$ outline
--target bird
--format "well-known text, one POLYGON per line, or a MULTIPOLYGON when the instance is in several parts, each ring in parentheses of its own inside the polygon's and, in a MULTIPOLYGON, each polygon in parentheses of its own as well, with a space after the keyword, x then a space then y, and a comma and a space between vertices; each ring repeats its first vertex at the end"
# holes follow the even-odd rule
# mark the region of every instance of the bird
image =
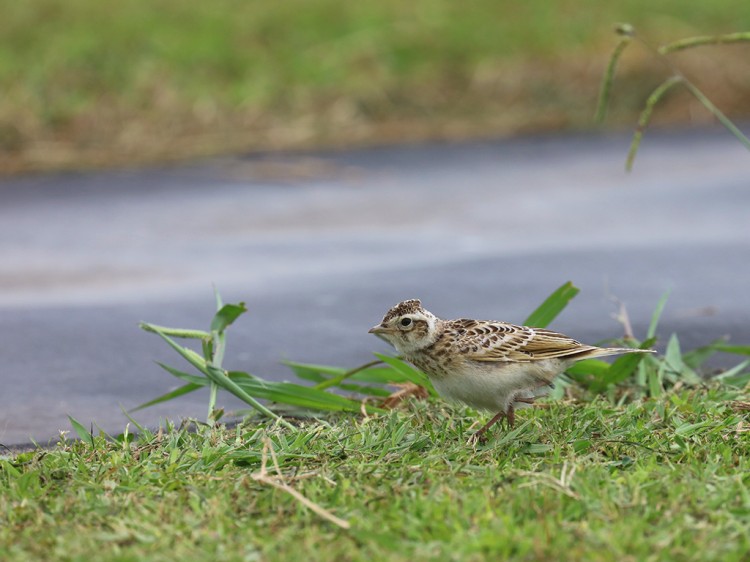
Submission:
POLYGON ((394 346, 401 356, 427 375, 440 396, 447 399, 464 403, 476 409, 497 413, 471 437, 471 442, 484 442, 486 431, 505 417, 510 428, 515 424, 515 408, 534 403, 536 397, 552 386, 555 378, 579 360, 628 353, 652 353, 654 350, 586 345, 568 336, 550 330, 497 321, 466 319, 443 320, 423 308, 420 299, 409 299, 399 303, 388 310, 380 323, 369 329, 369 333, 378 335, 394 346))

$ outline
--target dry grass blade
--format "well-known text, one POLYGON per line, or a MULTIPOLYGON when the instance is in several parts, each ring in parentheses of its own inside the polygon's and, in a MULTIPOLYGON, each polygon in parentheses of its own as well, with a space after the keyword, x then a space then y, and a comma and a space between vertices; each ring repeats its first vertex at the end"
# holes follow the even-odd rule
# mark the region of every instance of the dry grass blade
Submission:
POLYGON ((274 450, 267 436, 264 440, 261 462, 261 469, 251 475, 254 480, 271 486, 287 493, 313 512, 336 525, 344 529, 350 529, 351 526, 349 522, 335 516, 329 511, 317 504, 311 501, 286 483, 281 472, 274 450), (276 474, 270 474, 267 469, 269 450, 276 474))
POLYGON ((579 495, 571 489, 572 480, 576 471, 575 465, 569 471, 567 460, 563 465, 560 477, 556 478, 550 474, 544 474, 526 471, 521 471, 517 473, 521 476, 525 476, 533 479, 533 481, 525 483, 519 485, 518 488, 533 487, 537 485, 543 485, 558 491, 576 500, 580 499, 579 495))
POLYGON ((623 326, 624 334, 624 339, 633 340, 635 339, 634 333, 627 308, 624 302, 615 296, 610 294, 610 298, 618 307, 618 312, 613 315, 614 319, 623 326))
POLYGON ((737 412, 750 412, 750 402, 740 401, 734 401, 730 403, 730 407, 737 412))
POLYGON ((396 407, 409 397, 413 397, 419 399, 427 399, 429 395, 428 391, 422 386, 409 382, 406 383, 393 385, 400 388, 381 402, 380 406, 387 409, 393 409, 396 407))

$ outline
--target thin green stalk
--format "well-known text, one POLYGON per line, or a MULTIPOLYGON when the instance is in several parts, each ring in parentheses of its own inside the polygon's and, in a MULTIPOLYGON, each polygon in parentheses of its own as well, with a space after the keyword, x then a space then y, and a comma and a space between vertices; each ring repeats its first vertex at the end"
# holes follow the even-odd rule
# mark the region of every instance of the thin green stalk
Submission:
MULTIPOLYGON (((222 370, 222 364, 224 355, 225 343, 225 336, 223 332, 212 331, 213 345, 212 357, 207 357, 207 364, 222 370)), ((211 424, 214 420, 214 414, 216 406, 218 392, 219 386, 212 380, 209 389, 209 397, 207 422, 211 424)))
POLYGON ((733 122, 729 119, 695 86, 689 80, 683 80, 686 87, 726 128, 750 151, 750 140, 735 126, 733 122))
POLYGON ((374 360, 345 372, 338 376, 322 382, 312 387, 318 390, 324 390, 338 385, 345 380, 359 372, 382 363, 380 360, 374 360))
POLYGON ((280 424, 288 429, 297 430, 294 426, 285 420, 280 416, 274 413, 251 396, 238 385, 228 377, 225 371, 216 368, 207 364, 206 373, 207 377, 250 405, 258 411, 274 419, 280 424))
POLYGON ((649 97, 639 119, 638 125, 632 139, 626 162, 626 170, 631 171, 635 157, 642 139, 643 134, 650 120, 655 105, 668 90, 677 84, 686 82, 681 76, 672 76, 666 80, 655 89, 649 97))
MULTIPOLYGON (((216 330, 212 329, 211 332, 212 343, 211 356, 206 358, 207 364, 212 365, 218 369, 222 369, 225 345, 225 338, 223 330, 216 330)), ((208 406, 207 423, 212 423, 214 420, 214 413, 216 409, 216 405, 219 386, 212 380, 209 386, 209 399, 208 406)), ((217 313, 223 306, 223 301, 218 288, 214 285, 214 291, 217 313)))
POLYGON ((616 47, 609 60, 605 74, 603 78, 594 119, 596 123, 601 123, 605 120, 615 73, 618 62, 625 48, 631 42, 631 36, 624 35, 616 47))
POLYGON ((161 332, 170 336, 188 339, 202 339, 209 338, 210 334, 206 331, 189 329, 173 328, 142 322, 138 326, 145 331, 153 333, 161 332))
POLYGON ((690 48, 707 45, 719 45, 750 41, 750 32, 740 32, 714 36, 702 36, 692 37, 676 41, 659 47, 658 50, 659 54, 663 55, 690 48))
POLYGON ((679 69, 666 55, 673 52, 699 46, 725 44, 750 41, 750 32, 743 32, 714 36, 702 36, 683 39, 657 48, 635 34, 634 28, 628 24, 620 24, 616 30, 622 38, 610 60, 603 82, 595 119, 599 121, 604 118, 616 64, 625 45, 634 38, 654 55, 673 74, 655 89, 649 97, 639 119, 638 125, 632 139, 626 162, 626 170, 630 172, 644 133, 649 123, 655 105, 676 83, 682 83, 701 104, 750 151, 750 140, 691 82, 683 76, 679 69))
POLYGON ((215 421, 214 417, 214 413, 216 408, 217 397, 218 393, 218 386, 215 382, 211 381, 209 387, 209 397, 207 417, 207 423, 211 424, 215 421))

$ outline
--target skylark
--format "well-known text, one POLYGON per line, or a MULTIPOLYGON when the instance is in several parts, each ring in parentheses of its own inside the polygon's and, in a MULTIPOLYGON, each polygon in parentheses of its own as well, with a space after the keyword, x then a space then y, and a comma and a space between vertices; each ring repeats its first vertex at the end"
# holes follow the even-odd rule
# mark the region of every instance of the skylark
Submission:
POLYGON ((460 401, 472 407, 498 413, 473 435, 473 441, 483 441, 485 432, 504 416, 512 428, 515 418, 515 409, 518 404, 532 404, 536 396, 552 385, 554 379, 575 362, 585 359, 625 353, 641 353, 653 351, 628 348, 603 348, 583 344, 565 335, 549 330, 516 325, 504 322, 466 319, 442 320, 423 308, 419 299, 402 301, 387 312, 381 323, 371 328, 368 332, 380 335, 392 344, 406 359, 428 375, 438 393, 445 398, 460 401))

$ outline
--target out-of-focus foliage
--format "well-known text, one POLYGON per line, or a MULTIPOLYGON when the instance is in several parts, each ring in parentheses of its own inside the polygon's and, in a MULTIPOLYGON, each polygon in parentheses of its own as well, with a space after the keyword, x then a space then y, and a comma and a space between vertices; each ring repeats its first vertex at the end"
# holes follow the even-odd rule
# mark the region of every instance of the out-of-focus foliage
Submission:
MULTIPOLYGON (((288 0, 277 2, 218 0, 210 3, 136 0, 115 4, 84 0, 30 0, 3 4, 0 25, 0 168, 7 170, 179 157, 231 150, 359 143, 441 137, 448 138, 589 126, 601 75, 614 42, 613 23, 628 20, 645 35, 664 41, 697 34, 726 33, 750 28, 750 4, 728 0, 648 3, 644 0, 604 3, 586 0, 564 2, 475 0, 469 3, 435 0, 363 2, 288 0)), ((746 116, 750 77, 747 47, 675 55, 690 61, 685 70, 713 87, 712 98, 734 117, 746 116)), ((612 124, 630 123, 651 89, 658 66, 625 57, 620 68, 629 85, 619 89, 610 114, 612 124)), ((661 119, 672 121, 690 118, 692 102, 686 94, 661 113, 661 119)))

